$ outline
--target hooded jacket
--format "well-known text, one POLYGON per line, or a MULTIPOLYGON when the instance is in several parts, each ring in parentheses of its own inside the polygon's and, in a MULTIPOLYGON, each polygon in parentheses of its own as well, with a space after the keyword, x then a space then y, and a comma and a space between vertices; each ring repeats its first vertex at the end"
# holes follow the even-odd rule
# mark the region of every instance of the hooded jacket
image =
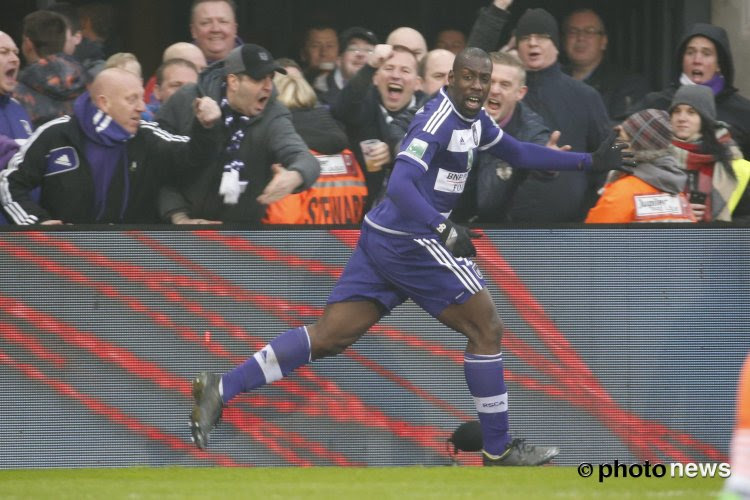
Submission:
POLYGON ((715 97, 718 119, 728 124, 732 135, 746 158, 750 156, 750 100, 740 95, 734 84, 734 65, 729 40, 726 32, 723 28, 704 23, 695 23, 682 39, 675 54, 675 72, 673 82, 661 91, 650 93, 629 112, 633 112, 649 108, 668 110, 677 89, 681 86, 680 79, 682 72, 682 60, 689 40, 696 36, 703 36, 713 41, 717 49, 718 63, 725 80, 725 86, 715 97))
MULTIPOLYGON (((265 215, 266 207, 255 201, 272 178, 271 164, 281 163, 285 168, 299 172, 303 179, 303 184, 296 192, 309 188, 320 175, 320 165, 294 128, 289 110, 276 99, 275 90, 261 114, 252 118, 246 129, 239 151, 246 165, 240 172, 240 181, 247 181, 246 191, 240 195, 237 205, 225 204, 219 192, 219 188, 223 172, 223 154, 215 155, 214 160, 204 167, 195 181, 184 185, 176 185, 163 189, 160 198, 160 211, 162 218, 168 220, 171 215, 178 212, 185 212, 192 218, 199 218, 257 225, 265 215)), ((192 107, 193 100, 203 94, 221 103, 222 95, 222 84, 225 78, 224 62, 220 61, 213 64, 202 73, 198 84, 186 84, 160 108, 157 118, 161 126, 171 131, 184 134, 189 130, 194 119, 192 107)), ((230 138, 229 130, 223 126, 216 126, 213 130, 215 143, 224 151, 230 138)))
POLYGON ((35 128, 51 120, 67 114, 72 114, 74 100, 85 91, 88 80, 85 70, 81 64, 71 57, 62 53, 43 58, 21 71, 18 84, 14 92, 14 97, 26 108, 35 128))

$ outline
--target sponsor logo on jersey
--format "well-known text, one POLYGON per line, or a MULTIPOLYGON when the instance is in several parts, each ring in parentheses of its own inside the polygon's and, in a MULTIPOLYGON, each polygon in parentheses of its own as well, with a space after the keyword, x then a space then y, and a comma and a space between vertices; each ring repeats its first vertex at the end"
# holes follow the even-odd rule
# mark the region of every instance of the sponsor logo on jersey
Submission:
POLYGON ((443 169, 439 169, 436 178, 434 189, 437 191, 449 193, 455 193, 459 194, 463 192, 468 175, 468 172, 456 172, 443 169))
POLYGON ((427 149, 428 145, 426 142, 415 138, 411 142, 406 150, 406 152, 417 158, 422 159, 427 149))

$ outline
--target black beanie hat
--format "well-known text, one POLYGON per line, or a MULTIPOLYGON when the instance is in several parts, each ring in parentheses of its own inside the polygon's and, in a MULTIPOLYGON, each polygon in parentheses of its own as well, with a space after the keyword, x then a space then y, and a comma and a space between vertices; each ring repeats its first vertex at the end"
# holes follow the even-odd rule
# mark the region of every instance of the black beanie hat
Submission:
POLYGON ((677 105, 684 104, 688 105, 695 109, 701 116, 703 120, 707 120, 711 122, 715 122, 717 118, 714 95, 709 87, 702 85, 682 85, 676 92, 669 109, 670 115, 677 105))
POLYGON ((555 46, 559 48, 559 33, 558 24, 555 18, 548 12, 541 8, 533 8, 525 11, 519 20, 516 27, 516 34, 517 40, 525 36, 533 34, 544 34, 549 35, 555 46))

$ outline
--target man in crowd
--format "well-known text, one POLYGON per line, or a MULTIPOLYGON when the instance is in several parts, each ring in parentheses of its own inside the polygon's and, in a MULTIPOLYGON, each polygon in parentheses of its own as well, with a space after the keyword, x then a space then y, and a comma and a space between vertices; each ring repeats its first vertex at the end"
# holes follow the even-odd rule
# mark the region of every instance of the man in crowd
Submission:
POLYGON ((220 103, 222 122, 214 131, 214 141, 224 149, 208 163, 194 182, 178 183, 162 191, 160 202, 162 217, 176 224, 238 222, 258 225, 265 214, 267 205, 281 199, 292 192, 304 190, 314 183, 320 173, 320 166, 294 128, 288 109, 278 102, 273 92, 273 72, 286 73, 265 48, 253 44, 246 44, 232 50, 223 63, 212 66, 201 74, 198 85, 186 84, 161 108, 158 117, 160 123, 167 129, 179 132, 189 130, 194 121, 189 104, 203 93, 220 103))
POLYGON ((333 27, 325 25, 317 25, 306 29, 300 55, 304 75, 313 88, 317 91, 324 92, 327 88, 326 82, 328 77, 336 69, 336 65, 339 54, 339 42, 337 32, 333 27))
MULTIPOLYGON (((560 41, 557 22, 545 9, 529 9, 520 18, 516 27, 518 54, 527 72, 528 93, 523 101, 533 110, 540 115, 551 129, 561 132, 560 140, 562 144, 570 145, 573 151, 585 151, 594 149, 609 133, 610 124, 606 109, 599 93, 591 87, 563 73, 558 61, 560 41)), ((550 178, 528 178, 516 194, 514 204, 520 222, 581 222, 597 198, 597 191, 604 181, 602 174, 587 172, 561 172, 550 178)), ((494 0, 493 4, 481 11, 470 36, 469 45, 483 48, 499 46, 500 32, 509 16, 506 9, 512 0, 494 0)))
POLYGON ((197 84, 199 71, 193 63, 187 60, 178 58, 176 59, 168 59, 160 65, 156 72, 156 79, 153 94, 153 98, 147 106, 148 111, 154 116, 157 114, 161 106, 175 93, 184 85, 190 83, 197 84))
POLYGON ((432 96, 440 90, 447 82, 449 73, 452 68, 455 57, 455 53, 442 48, 438 48, 428 52, 424 58, 419 62, 419 74, 422 80, 422 89, 426 96, 432 96))
POLYGON ((388 36, 385 43, 392 46, 402 46, 407 48, 415 54, 418 61, 419 61, 427 54, 427 45, 424 36, 418 31, 410 27, 400 27, 393 30, 388 36))
POLYGON ((214 148, 210 134, 203 128, 212 126, 221 117, 217 104, 209 98, 198 99, 189 106, 195 113, 197 123, 190 137, 172 135, 150 123, 140 121, 140 115, 144 108, 142 82, 136 75, 117 67, 101 71, 88 90, 75 101, 75 116, 63 116, 42 126, 13 158, 9 167, 0 174, 0 202, 15 224, 114 223, 154 223, 157 219, 156 203, 159 186, 169 178, 182 178, 211 158, 214 148), (40 187, 39 203, 32 199, 31 192, 40 187))
MULTIPOLYGON (((191 62, 194 66, 198 74, 208 65, 204 54, 195 44, 186 42, 176 42, 165 49, 162 55, 162 63, 174 59, 181 59, 191 62)), ((144 97, 149 111, 153 108, 158 110, 159 106, 159 100, 153 95, 156 84, 156 76, 155 74, 150 77, 145 85, 145 90, 144 97)))
POLYGON ((12 94, 17 84, 17 79, 20 63, 19 50, 11 37, 7 34, 0 31, 0 169, 4 169, 11 156, 17 151, 19 147, 32 133, 31 120, 25 110, 17 100, 13 98, 12 94))
POLYGON ((19 83, 15 90, 15 96, 25 107, 35 127, 60 116, 71 113, 74 100, 86 90, 87 76, 83 67, 73 58, 63 52, 68 27, 63 17, 53 12, 41 10, 27 15, 23 21, 23 37, 21 50, 28 64, 19 74, 19 83))
MULTIPOLYGON (((517 193, 529 176, 543 181, 553 177, 553 173, 539 170, 514 169, 512 165, 493 155, 486 152, 479 152, 478 163, 472 170, 459 206, 454 213, 457 220, 475 217, 480 222, 504 223, 524 218, 524 213, 517 214, 514 203, 517 193)), ((490 90, 484 106, 486 113, 507 133, 519 140, 540 145, 555 146, 559 132, 550 142, 550 131, 542 117, 533 111, 522 101, 528 91, 526 84, 526 72, 520 60, 515 56, 506 52, 491 52, 490 56, 493 64, 490 90)))
POLYGON ((688 29, 679 46, 676 55, 676 64, 677 72, 673 82, 661 91, 650 93, 639 103, 635 105, 633 111, 651 108, 668 110, 678 88, 684 85, 706 85, 714 94, 718 119, 728 124, 733 138, 741 149, 745 158, 750 158, 750 100, 739 94, 738 90, 734 85, 735 69, 728 35, 723 28, 705 23, 697 23, 688 29))
MULTIPOLYGON (((19 50, 11 37, 0 30, 0 170, 5 169, 10 159, 26 141, 32 133, 31 120, 23 107, 12 95, 17 83, 17 79, 20 63, 19 50)), ((0 213, 0 226, 9 223, 3 213, 0 213)))
POLYGON ((371 30, 361 27, 352 27, 343 31, 339 36, 339 47, 340 53, 335 70, 327 75, 324 85, 316 89, 320 102, 330 105, 334 102, 340 91, 346 84, 365 64, 369 55, 378 43, 377 37, 371 30))
POLYGON ((463 32, 456 29, 444 29, 437 34, 434 48, 439 49, 444 49, 456 54, 463 50, 466 46, 466 37, 463 32))
POLYGON ((379 44, 368 57, 367 63, 346 85, 331 108, 332 115, 344 124, 351 144, 360 164, 367 165, 360 144, 363 140, 376 139, 380 141, 371 153, 371 166, 365 171, 370 203, 377 202, 384 193, 385 182, 390 171, 396 151, 414 114, 421 105, 424 95, 419 89, 420 85, 416 55, 406 47, 379 44))
POLYGON ((600 93, 611 120, 616 123, 625 117, 628 109, 643 98, 649 90, 647 81, 640 75, 632 73, 619 65, 604 60, 609 40, 604 23, 598 14, 590 9, 586 8, 577 10, 568 15, 563 23, 564 47, 569 63, 563 70, 572 77, 593 87, 600 93))
POLYGON ((209 64, 216 61, 224 59, 233 48, 241 44, 237 35, 236 6, 233 0, 196 0, 192 3, 190 30, 195 44, 200 48, 209 64))

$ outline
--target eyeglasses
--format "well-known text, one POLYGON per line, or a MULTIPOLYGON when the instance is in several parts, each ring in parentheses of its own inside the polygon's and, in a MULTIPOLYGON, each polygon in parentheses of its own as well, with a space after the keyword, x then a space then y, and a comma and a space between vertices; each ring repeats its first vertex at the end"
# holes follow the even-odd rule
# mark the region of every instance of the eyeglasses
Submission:
POLYGON ((19 55, 19 49, 12 49, 7 47, 3 47, 1 48, 0 49, 0 56, 7 56, 11 53, 12 53, 17 56, 19 55))
POLYGON ((525 42, 530 42, 533 38, 537 40, 538 41, 551 40, 552 37, 548 34, 532 34, 528 35, 525 35, 518 38, 518 43, 525 42))
POLYGON ((368 47, 347 47, 344 51, 359 54, 365 54, 370 55, 373 51, 373 49, 368 47))
POLYGON ((584 29, 574 28, 571 27, 566 30, 566 34, 568 37, 575 38, 579 37, 590 38, 595 36, 604 34, 603 30, 592 27, 582 28, 584 29))

